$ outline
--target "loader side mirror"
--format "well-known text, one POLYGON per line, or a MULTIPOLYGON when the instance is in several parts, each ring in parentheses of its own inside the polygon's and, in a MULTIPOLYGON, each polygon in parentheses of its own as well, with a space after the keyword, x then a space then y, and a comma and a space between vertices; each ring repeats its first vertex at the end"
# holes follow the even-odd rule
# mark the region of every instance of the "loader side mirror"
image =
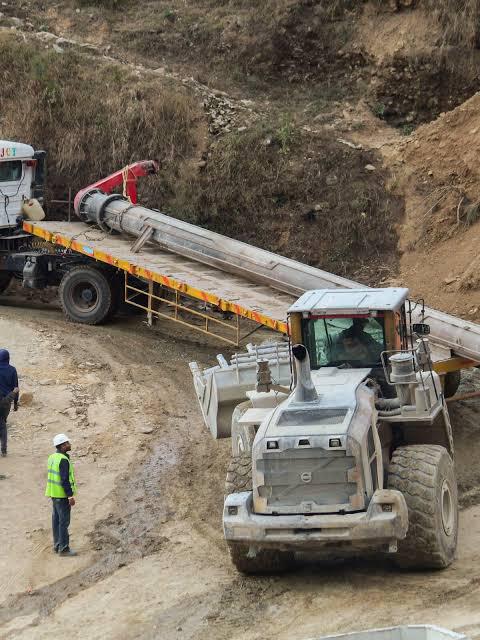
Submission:
POLYGON ((430 333, 430 326, 427 324, 421 323, 417 323, 419 324, 413 324, 412 327, 412 332, 418 335, 423 335, 423 336, 431 334, 430 333))

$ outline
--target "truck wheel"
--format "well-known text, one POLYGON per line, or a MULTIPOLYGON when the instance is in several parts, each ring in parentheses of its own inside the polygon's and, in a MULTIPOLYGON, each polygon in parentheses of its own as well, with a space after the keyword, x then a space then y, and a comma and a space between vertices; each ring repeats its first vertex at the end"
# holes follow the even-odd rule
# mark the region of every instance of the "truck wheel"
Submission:
POLYGON ((113 273, 109 278, 109 282, 111 294, 111 302, 109 310, 106 317, 107 321, 111 319, 116 315, 120 308, 124 299, 124 287, 123 278, 119 277, 117 273, 113 273))
POLYGON ((461 371, 453 371, 445 374, 444 383, 444 392, 445 398, 453 397, 457 391, 461 381, 461 371))
POLYGON ((10 283, 12 278, 12 274, 10 272, 4 271, 0 271, 0 294, 4 292, 8 287, 10 283))
MULTIPOLYGON (((280 551, 273 549, 257 549, 247 544, 229 541, 228 544, 231 560, 239 572, 247 574, 262 574, 279 572, 287 570, 293 562, 294 556, 293 552, 280 551)), ((228 468, 225 486, 226 495, 252 490, 252 467, 251 452, 245 453, 237 456, 233 456, 228 468)))
POLYGON ((436 445, 414 445, 397 448, 393 454, 389 470, 388 483, 389 488, 399 490, 404 496, 408 507, 409 527, 405 540, 399 542, 395 561, 401 568, 422 569, 442 569, 450 565, 454 558, 457 544, 458 530, 458 503, 457 486, 452 459, 444 447, 436 445))
POLYGON ((84 324, 97 325, 105 321, 111 312, 113 303, 112 286, 108 275, 97 269, 87 266, 76 266, 64 275, 60 284, 59 291, 60 302, 67 318, 71 321, 84 324))

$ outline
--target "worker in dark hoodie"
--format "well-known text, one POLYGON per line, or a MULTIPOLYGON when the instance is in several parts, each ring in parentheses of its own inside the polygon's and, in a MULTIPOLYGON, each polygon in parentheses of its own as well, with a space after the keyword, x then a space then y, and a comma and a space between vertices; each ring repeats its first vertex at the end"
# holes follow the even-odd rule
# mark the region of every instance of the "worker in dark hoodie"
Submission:
POLYGON ((0 440, 1 456, 7 456, 7 420, 13 401, 14 411, 18 409, 19 388, 18 387, 18 377, 16 368, 10 364, 10 355, 7 349, 0 349, 0 440))

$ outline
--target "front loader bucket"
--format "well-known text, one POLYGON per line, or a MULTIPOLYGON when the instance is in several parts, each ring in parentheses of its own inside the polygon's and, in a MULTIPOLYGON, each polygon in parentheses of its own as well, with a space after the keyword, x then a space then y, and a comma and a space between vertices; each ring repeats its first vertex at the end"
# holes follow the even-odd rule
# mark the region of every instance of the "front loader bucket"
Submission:
POLYGON ((223 356, 218 356, 220 365, 202 370, 196 362, 190 363, 195 389, 205 423, 215 439, 231 437, 231 421, 233 411, 237 405, 245 400, 247 392, 255 389, 256 381, 257 359, 267 359, 270 365, 272 377, 277 384, 289 386, 291 378, 290 360, 288 346, 284 343, 255 347, 247 344, 248 352, 243 354, 236 354, 228 364, 223 356))

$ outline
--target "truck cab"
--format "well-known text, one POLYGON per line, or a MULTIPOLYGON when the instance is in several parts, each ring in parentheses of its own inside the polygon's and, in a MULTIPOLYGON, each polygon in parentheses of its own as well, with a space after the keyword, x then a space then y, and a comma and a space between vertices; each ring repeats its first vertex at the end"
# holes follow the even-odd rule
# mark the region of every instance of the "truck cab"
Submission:
POLYGON ((293 376, 288 385, 277 383, 274 363, 259 361, 256 388, 247 392, 247 400, 234 411, 232 421, 232 458, 227 477, 227 495, 224 508, 224 531, 234 563, 241 572, 254 573, 287 566, 296 550, 368 547, 392 553, 400 566, 445 568, 452 560, 456 545, 458 523, 456 482, 453 467, 453 443, 450 423, 439 376, 433 371, 425 325, 407 325, 407 288, 318 290, 306 292, 289 310, 293 376))
POLYGON ((19 227, 23 218, 27 216, 25 212, 25 203, 30 202, 34 197, 42 206, 44 195, 45 167, 45 152, 34 150, 29 144, 0 140, 0 235, 4 236, 19 227))

